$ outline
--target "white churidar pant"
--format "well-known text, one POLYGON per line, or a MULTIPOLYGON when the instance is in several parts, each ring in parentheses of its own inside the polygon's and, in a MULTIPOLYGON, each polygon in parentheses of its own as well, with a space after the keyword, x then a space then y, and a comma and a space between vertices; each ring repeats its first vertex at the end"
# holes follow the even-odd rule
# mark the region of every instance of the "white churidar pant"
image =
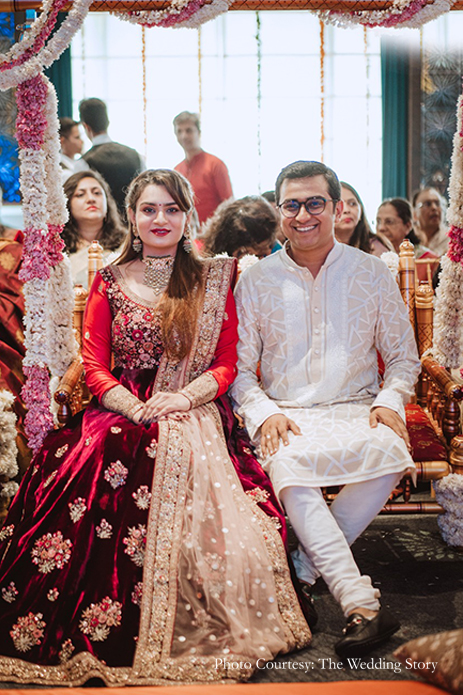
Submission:
POLYGON ((376 516, 401 478, 402 473, 394 473, 362 482, 345 485, 335 499, 329 508, 319 488, 301 487, 286 487, 280 493, 280 497, 300 544, 293 556, 296 572, 299 578, 312 585, 321 574, 332 595, 340 604, 346 617, 357 607, 363 607, 374 611, 379 609, 380 591, 373 587, 369 576, 361 575, 353 557, 350 546, 376 516))

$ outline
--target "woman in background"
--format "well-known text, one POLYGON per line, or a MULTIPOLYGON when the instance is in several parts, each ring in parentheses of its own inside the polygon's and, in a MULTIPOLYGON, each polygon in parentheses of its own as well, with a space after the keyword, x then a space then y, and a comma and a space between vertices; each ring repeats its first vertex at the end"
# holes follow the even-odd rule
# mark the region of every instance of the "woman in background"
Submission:
POLYGON ((261 196, 253 195, 236 200, 223 202, 216 210, 212 217, 205 223, 202 238, 205 254, 212 255, 226 253, 231 257, 239 259, 245 255, 254 255, 260 258, 270 255, 273 249, 279 224, 278 216, 270 203, 261 196))
POLYGON ((395 251, 399 254, 400 244, 407 238, 414 246, 415 259, 428 259, 431 271, 428 275, 428 264, 417 264, 416 270, 419 281, 427 282, 434 275, 439 265, 439 260, 437 255, 432 252, 425 246, 421 242, 413 228, 413 213, 411 205, 406 199, 400 198, 390 198, 382 202, 378 209, 376 219, 376 227, 378 232, 389 239, 393 246, 395 251))
POLYGON ((87 170, 71 175, 64 184, 64 190, 67 200, 69 219, 64 228, 62 235, 65 242, 65 249, 70 256, 72 277, 75 284, 87 285, 88 249, 93 241, 98 241, 103 248, 105 265, 116 259, 119 254, 127 233, 119 215, 116 204, 105 181, 96 171, 87 170))
POLYGON ((364 205, 357 191, 349 184, 345 182, 341 182, 341 196, 344 206, 340 220, 335 225, 335 235, 337 240, 341 242, 360 249, 365 252, 379 257, 383 253, 393 250, 389 241, 382 234, 374 234, 367 220, 364 205))

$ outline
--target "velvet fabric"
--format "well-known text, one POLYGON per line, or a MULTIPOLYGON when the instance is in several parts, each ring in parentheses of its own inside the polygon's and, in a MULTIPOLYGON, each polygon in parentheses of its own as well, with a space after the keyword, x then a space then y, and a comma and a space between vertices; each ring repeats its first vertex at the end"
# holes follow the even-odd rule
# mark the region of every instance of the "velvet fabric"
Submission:
MULTIPOLYGON (((255 460, 244 432, 238 430, 226 393, 213 403, 207 396, 181 421, 169 417, 149 426, 136 424, 121 414, 106 409, 96 398, 63 429, 50 433, 31 464, 0 533, 0 680, 60 685, 78 685, 96 675, 108 685, 133 685, 249 678, 259 659, 269 660, 278 653, 309 644, 310 636, 291 583, 280 532, 285 537, 283 515, 267 478, 255 460), (216 667, 216 655, 245 663, 237 672, 216 667)), ((183 363, 171 364, 165 352, 160 357, 154 341, 159 332, 151 318, 142 326, 140 316, 148 316, 138 301, 126 295, 109 269, 100 272, 107 285, 96 282, 110 305, 114 326, 126 325, 130 339, 113 342, 116 366, 111 378, 142 402, 158 391, 176 391, 188 384, 200 393, 208 366, 217 369, 217 352, 222 324, 230 320, 226 311, 230 275, 229 258, 206 267, 207 285, 194 348, 183 363), (151 366, 133 366, 145 352, 149 337, 151 366)), ((84 332, 93 333, 96 322, 86 321, 84 332)), ((101 366, 102 379, 107 381, 106 366, 101 366)))
POLYGON ((427 415, 419 405, 410 404, 405 407, 407 430, 409 434, 412 450, 412 459, 417 462, 426 461, 434 461, 447 460, 448 456, 445 447, 434 430, 427 415))
MULTIPOLYGON (((12 504, 2 532, 3 540, 0 544, 0 587, 4 600, 0 600, 0 633, 2 637, 1 655, 29 659, 39 664, 59 664, 63 641, 70 639, 75 648, 74 655, 80 651, 90 652, 111 666, 127 666, 132 663, 140 619, 139 607, 134 601, 134 588, 142 579, 143 568, 132 561, 124 542, 125 530, 147 524, 148 510, 138 490, 150 491, 155 461, 153 457, 158 437, 158 423, 145 427, 133 424, 123 416, 106 410, 94 399, 87 409, 75 416, 65 428, 51 433, 30 467, 12 504), (79 628, 83 611, 102 596, 121 596, 123 621, 108 641, 92 641, 79 628), (47 625, 40 644, 22 654, 15 648, 10 633, 19 616, 25 616, 40 613, 47 625), (49 534, 49 547, 42 555, 50 560, 35 564, 31 553, 37 541, 49 534), (68 541, 71 555, 61 569, 53 561, 61 553, 65 552, 68 541), (120 474, 107 474, 113 462, 119 462, 120 474), (16 530, 9 536, 12 525, 16 530)), ((278 520, 286 537, 284 518, 269 481, 252 454, 244 430, 238 431, 227 395, 218 403, 232 460, 245 490, 264 489, 269 497, 259 505, 269 514, 278 520)), ((120 382, 144 400, 150 395, 156 370, 126 370, 117 372, 120 382)))

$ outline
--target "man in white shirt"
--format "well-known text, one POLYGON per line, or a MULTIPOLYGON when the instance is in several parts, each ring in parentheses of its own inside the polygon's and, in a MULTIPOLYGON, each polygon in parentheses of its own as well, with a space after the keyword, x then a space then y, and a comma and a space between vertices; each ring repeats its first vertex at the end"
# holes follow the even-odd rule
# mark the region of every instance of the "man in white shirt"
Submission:
POLYGON ((361 576, 349 547, 377 514, 404 473, 414 470, 404 418, 404 404, 409 398, 420 369, 413 332, 396 283, 382 260, 335 240, 334 227, 342 212, 340 184, 334 171, 319 162, 295 162, 281 171, 275 189, 282 230, 288 241, 283 249, 249 268, 240 279, 236 293, 239 320, 238 375, 231 392, 255 446, 260 448, 262 465, 269 474, 301 544, 293 556, 296 571, 306 593, 321 574, 348 619, 345 635, 334 647, 341 657, 363 655, 391 636, 401 626, 379 603, 380 593, 366 576, 361 576), (344 485, 330 509, 325 502, 321 490, 323 486, 344 485), (384 385, 380 391, 377 364, 377 349, 385 362, 384 385), (255 376, 259 362, 261 381, 255 376))

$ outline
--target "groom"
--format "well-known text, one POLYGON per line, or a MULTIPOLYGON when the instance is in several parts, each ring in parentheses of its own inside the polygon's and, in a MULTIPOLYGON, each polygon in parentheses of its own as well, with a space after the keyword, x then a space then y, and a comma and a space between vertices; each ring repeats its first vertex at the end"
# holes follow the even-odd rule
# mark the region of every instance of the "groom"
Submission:
POLYGON ((283 249, 249 268, 241 277, 236 293, 239 320, 238 373, 231 392, 254 444, 260 448, 261 458, 300 542, 293 556, 297 574, 309 599, 311 586, 321 574, 345 614, 347 625, 335 648, 340 657, 362 656, 387 639, 401 626, 379 602, 380 593, 369 577, 361 575, 349 547, 381 509, 402 475, 414 469, 404 417, 404 405, 409 398, 420 369, 411 325, 395 281, 383 261, 335 240, 334 227, 342 212, 341 188, 336 174, 322 163, 300 161, 283 168, 276 182, 276 201, 280 214, 281 227, 287 241, 283 249), (330 508, 323 499, 321 487, 343 486, 330 508), (384 387, 379 388, 377 350, 385 363, 384 387), (255 376, 259 361, 261 378, 255 376))

